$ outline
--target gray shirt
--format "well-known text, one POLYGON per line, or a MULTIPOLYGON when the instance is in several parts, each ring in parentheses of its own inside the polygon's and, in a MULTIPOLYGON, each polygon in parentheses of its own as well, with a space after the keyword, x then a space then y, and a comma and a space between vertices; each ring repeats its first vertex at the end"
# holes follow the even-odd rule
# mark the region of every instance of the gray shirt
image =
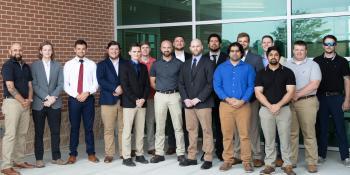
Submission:
POLYGON ((156 89, 157 91, 178 90, 178 83, 180 70, 183 63, 179 60, 173 57, 170 61, 166 61, 162 58, 159 59, 155 62, 153 64, 151 68, 150 75, 152 77, 156 77, 156 89))
MULTIPOLYGON (((294 72, 296 80, 296 90, 298 91, 306 86, 310 81, 317 80, 321 80, 322 76, 320 69, 318 64, 312 60, 311 60, 307 58, 300 64, 296 64, 296 63, 294 59, 291 59, 286 62, 285 66, 289 68, 294 72)), ((315 95, 317 91, 318 90, 316 90, 307 95, 315 95)))

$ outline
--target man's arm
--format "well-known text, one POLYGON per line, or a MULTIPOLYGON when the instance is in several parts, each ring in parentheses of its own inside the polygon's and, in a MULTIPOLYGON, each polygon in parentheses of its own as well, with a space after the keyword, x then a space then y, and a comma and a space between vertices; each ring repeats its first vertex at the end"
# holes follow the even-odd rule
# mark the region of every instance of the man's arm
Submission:
POLYGON ((284 105, 290 102, 290 101, 294 95, 295 91, 295 87, 296 89, 295 85, 286 85, 286 88, 287 92, 283 97, 276 105, 280 108, 284 105))
POLYGON ((269 109, 271 108, 271 104, 267 99, 263 93, 263 88, 264 90, 263 86, 257 86, 253 89, 255 90, 255 95, 257 99, 258 99, 261 104, 269 109))
POLYGON ((25 100, 22 96, 17 90, 14 85, 14 82, 12 81, 6 81, 5 83, 9 93, 10 93, 12 97, 13 97, 22 104, 22 106, 24 105, 25 101, 25 100))
POLYGON ((342 107, 343 110, 346 111, 350 109, 350 76, 344 76, 344 85, 345 93, 345 97, 342 107))
POLYGON ((320 84, 320 80, 313 80, 311 81, 305 86, 297 92, 295 94, 293 98, 293 100, 297 100, 301 97, 305 96, 318 89, 318 88, 320 84))

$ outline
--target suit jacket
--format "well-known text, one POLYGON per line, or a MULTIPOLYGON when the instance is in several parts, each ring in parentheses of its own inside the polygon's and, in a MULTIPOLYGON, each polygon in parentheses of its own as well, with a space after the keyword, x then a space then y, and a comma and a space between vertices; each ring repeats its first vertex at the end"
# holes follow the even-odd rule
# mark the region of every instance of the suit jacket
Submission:
MULTIPOLYGON (((190 53, 184 52, 185 56, 185 60, 191 59, 192 57, 192 55, 190 53)), ((172 57, 176 58, 175 52, 172 52, 172 57)))
POLYGON ((147 103, 146 102, 148 98, 150 89, 150 85, 147 68, 146 65, 139 63, 140 69, 140 75, 138 76, 136 71, 134 67, 131 62, 132 61, 128 61, 121 67, 120 68, 120 75, 121 85, 123 89, 122 100, 122 101, 121 105, 126 108, 135 108, 136 106, 136 100, 139 99, 145 99, 145 104, 141 107, 147 107, 147 103))
MULTIPOLYGON (((99 103, 102 105, 113 105, 117 103, 117 101, 121 98, 118 96, 113 96, 113 93, 115 90, 120 84, 120 79, 116 71, 115 70, 114 66, 110 58, 105 58, 105 59, 97 64, 97 68, 96 72, 97 80, 99 84, 100 88, 100 96, 99 103)), ((124 59, 120 58, 119 59, 119 65, 118 63, 119 69, 119 73, 122 66, 126 61, 124 59)))
POLYGON ((227 60, 228 56, 226 53, 222 52, 221 51, 217 62, 216 61, 211 59, 210 57, 210 53, 209 52, 204 55, 204 56, 209 58, 215 65, 215 68, 219 65, 227 60))
POLYGON ((197 64, 196 68, 193 75, 191 73, 192 59, 186 60, 180 71, 179 84, 179 91, 183 102, 186 99, 192 99, 197 98, 201 100, 201 102, 197 104, 194 108, 200 109, 201 108, 210 108, 214 106, 214 99, 212 95, 213 87, 212 83, 213 81, 214 65, 208 57, 202 56, 197 64))
POLYGON ((246 56, 245 57, 245 61, 243 61, 249 64, 254 68, 256 73, 263 69, 264 69, 263 61, 261 60, 264 59, 260 56, 255 54, 250 51, 249 50, 246 56))
POLYGON ((33 85, 33 89, 34 93, 33 98, 32 109, 37 110, 42 110, 44 106, 43 102, 48 95, 57 97, 55 103, 50 106, 54 109, 57 109, 62 107, 62 99, 60 95, 63 90, 64 83, 63 70, 63 69, 60 63, 55 61, 50 61, 50 73, 49 82, 48 84, 44 66, 42 60, 38 60, 33 63, 32 62, 31 68, 33 79, 32 83, 33 85))

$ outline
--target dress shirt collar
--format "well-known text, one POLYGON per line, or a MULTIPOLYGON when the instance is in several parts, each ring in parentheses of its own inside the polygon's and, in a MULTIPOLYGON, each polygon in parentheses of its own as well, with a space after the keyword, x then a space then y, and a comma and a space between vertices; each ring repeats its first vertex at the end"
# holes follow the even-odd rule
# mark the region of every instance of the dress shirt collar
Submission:
MULTIPOLYGON (((77 56, 75 56, 74 59, 76 62, 80 63, 81 58, 80 58, 77 56)), ((82 60, 85 62, 87 61, 87 58, 85 57, 84 56, 82 60)))

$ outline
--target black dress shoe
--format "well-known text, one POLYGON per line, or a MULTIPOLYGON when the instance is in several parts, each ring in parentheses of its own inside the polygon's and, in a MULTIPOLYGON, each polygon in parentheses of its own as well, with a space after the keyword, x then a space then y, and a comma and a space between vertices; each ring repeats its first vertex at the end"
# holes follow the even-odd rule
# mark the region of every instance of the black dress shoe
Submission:
POLYGON ((136 157, 135 161, 138 162, 142 163, 143 164, 148 164, 149 163, 148 160, 146 160, 144 156, 136 156, 136 157))
POLYGON ((177 157, 178 162, 182 162, 186 160, 185 156, 183 155, 181 155, 177 157))
POLYGON ((200 160, 203 161, 204 161, 204 157, 205 153, 204 151, 203 153, 200 160))
POLYGON ((181 166, 184 166, 197 165, 197 160, 186 159, 178 164, 181 166))
POLYGON ((152 163, 158 163, 165 160, 164 156, 156 155, 152 157, 150 161, 152 163))
POLYGON ((129 159, 123 159, 123 160, 122 164, 130 167, 136 166, 136 165, 132 160, 132 158, 127 158, 129 159))
POLYGON ((210 169, 212 166, 212 162, 210 161, 203 161, 205 162, 201 165, 201 169, 210 169))

